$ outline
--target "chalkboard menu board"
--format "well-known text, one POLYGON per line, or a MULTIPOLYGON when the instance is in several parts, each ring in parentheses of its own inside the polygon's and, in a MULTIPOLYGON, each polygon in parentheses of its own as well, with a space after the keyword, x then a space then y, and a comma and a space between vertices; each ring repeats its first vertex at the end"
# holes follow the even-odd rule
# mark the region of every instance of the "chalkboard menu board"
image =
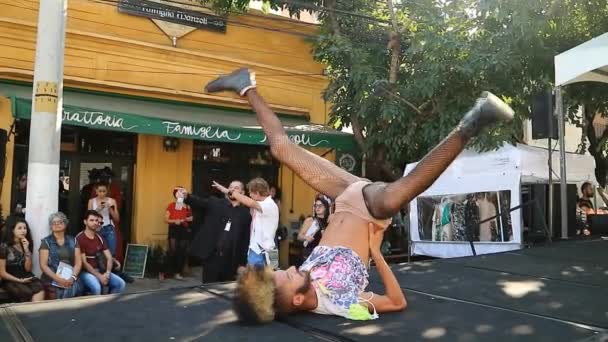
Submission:
POLYGON ((143 278, 145 273, 148 250, 148 245, 128 244, 127 246, 125 259, 123 267, 123 272, 128 275, 134 277, 139 278, 143 278))

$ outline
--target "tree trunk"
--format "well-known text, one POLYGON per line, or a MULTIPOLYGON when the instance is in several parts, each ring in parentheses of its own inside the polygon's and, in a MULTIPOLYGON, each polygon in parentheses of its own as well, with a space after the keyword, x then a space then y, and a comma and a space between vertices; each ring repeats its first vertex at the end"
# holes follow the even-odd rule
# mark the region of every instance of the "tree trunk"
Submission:
POLYGON ((607 173, 606 160, 603 158, 594 156, 596 163, 596 167, 595 172, 596 178, 603 189, 606 185, 606 179, 607 173))
POLYGON ((340 33, 339 24, 338 22, 335 14, 336 0, 325 0, 325 7, 329 8, 328 15, 328 19, 334 35, 339 35, 340 33))
POLYGON ((356 142, 361 150, 365 152, 365 138, 363 134, 363 129, 360 124, 357 117, 355 115, 351 115, 351 125, 353 132, 354 137, 356 142))
POLYGON ((387 0, 387 6, 391 20, 392 32, 389 33, 389 40, 388 47, 390 51, 391 59, 389 73, 389 84, 394 84, 397 80, 399 66, 400 52, 400 38, 398 25, 396 15, 394 9, 392 0, 387 0))
POLYGON ((386 146, 381 146, 374 149, 367 155, 366 170, 366 177, 373 180, 380 181, 387 181, 391 182, 397 180, 401 175, 400 170, 394 169, 390 163, 386 159, 386 146))
MULTIPOLYGON (((396 16, 394 9, 392 0, 387 0, 387 7, 391 20, 392 31, 389 34, 389 41, 387 46, 390 51, 390 62, 388 79, 390 88, 386 91, 390 94, 392 90, 392 86, 396 83, 398 76, 400 53, 400 41, 399 30, 396 16)), ((400 176, 393 167, 386 159, 386 146, 381 146, 376 149, 375 158, 376 163, 367 163, 371 166, 370 171, 377 174, 374 178, 388 181, 393 181, 399 178, 400 176)), ((416 107, 410 104, 415 110, 416 107)))
MULTIPOLYGON (((385 158, 385 146, 370 151, 366 151, 365 137, 363 133, 364 129, 356 116, 356 112, 350 115, 351 124, 355 140, 362 152, 367 152, 366 173, 366 177, 375 180, 386 180, 391 181, 397 179, 399 176, 395 171, 391 164, 385 158)), ((391 51, 391 61, 389 73, 389 83, 394 84, 397 79, 397 73, 399 66, 399 55, 400 51, 399 36, 397 33, 397 23, 391 0, 387 0, 392 20, 393 29, 395 32, 390 33, 388 46, 391 51)), ((330 27, 334 35, 339 36, 340 30, 339 23, 334 10, 336 6, 336 0, 325 0, 325 5, 328 9, 327 14, 330 27)), ((412 105, 413 109, 417 107, 412 105)))

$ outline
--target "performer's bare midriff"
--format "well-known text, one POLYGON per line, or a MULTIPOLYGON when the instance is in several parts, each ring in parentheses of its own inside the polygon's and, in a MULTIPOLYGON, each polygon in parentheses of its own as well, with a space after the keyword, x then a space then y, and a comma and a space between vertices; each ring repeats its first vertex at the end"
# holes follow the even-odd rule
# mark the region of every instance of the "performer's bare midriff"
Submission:
POLYGON ((330 216, 330 221, 318 245, 325 246, 336 247, 340 246, 350 248, 360 257, 366 265, 369 261, 369 253, 370 249, 369 242, 369 222, 345 213, 337 213, 330 216))
POLYGON ((355 320, 378 319, 378 313, 400 311, 407 306, 405 295, 380 250, 384 231, 401 208, 429 187, 443 172, 465 147, 468 141, 486 127, 502 120, 510 120, 514 112, 497 97, 487 92, 482 95, 456 128, 439 144, 423 158, 409 174, 391 183, 379 182, 375 183, 348 173, 331 162, 304 149, 290 140, 280 120, 257 92, 254 74, 247 69, 241 69, 208 83, 207 92, 233 91, 248 99, 267 137, 273 157, 292 170, 315 190, 335 200, 336 208, 318 245, 299 269, 292 267, 286 270, 249 267, 239 270, 235 300, 235 310, 241 320, 254 323, 269 322, 277 315, 298 311, 309 311, 321 314, 332 314, 355 320), (377 271, 384 286, 384 294, 377 294, 366 291, 369 276, 367 268, 370 258, 374 261, 377 271))

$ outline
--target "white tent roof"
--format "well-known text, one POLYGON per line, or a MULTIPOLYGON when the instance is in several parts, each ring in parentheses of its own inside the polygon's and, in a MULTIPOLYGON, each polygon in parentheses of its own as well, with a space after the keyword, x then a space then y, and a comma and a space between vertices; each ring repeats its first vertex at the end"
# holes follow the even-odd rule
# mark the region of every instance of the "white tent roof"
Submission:
POLYGON ((608 83, 608 32, 571 49, 555 56, 555 86, 561 86, 578 82, 583 82, 587 81, 608 83))
MULTIPOLYGON (((525 145, 506 145, 497 150, 480 153, 473 150, 467 150, 460 154, 445 172, 440 177, 433 186, 448 187, 450 183, 458 179, 474 177, 495 177, 502 174, 520 173, 522 183, 539 183, 548 182, 549 169, 547 161, 548 151, 544 149, 525 145)), ((568 183, 580 184, 587 181, 597 184, 594 172, 595 168, 595 159, 590 155, 566 153, 567 174, 566 178, 568 183)), ((553 182, 559 182, 559 154, 553 153, 552 157, 554 173, 553 182)), ((405 174, 409 173, 417 163, 406 165, 405 174)))

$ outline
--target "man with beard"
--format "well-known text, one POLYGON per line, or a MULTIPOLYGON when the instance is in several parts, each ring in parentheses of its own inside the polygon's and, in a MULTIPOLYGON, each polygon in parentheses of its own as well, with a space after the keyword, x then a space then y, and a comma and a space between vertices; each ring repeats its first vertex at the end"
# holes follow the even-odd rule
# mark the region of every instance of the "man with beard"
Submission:
MULTIPOLYGON (((191 245, 191 254, 201 259, 203 264, 202 282, 206 283, 228 281, 235 280, 237 267, 246 264, 248 246, 250 233, 251 217, 249 208, 243 206, 235 199, 228 195, 221 198, 212 197, 202 198, 188 193, 185 189, 181 189, 184 198, 184 202, 192 208, 194 212, 198 211, 203 219, 203 223, 193 241, 191 245)), ((230 183, 228 189, 233 193, 244 194, 244 185, 241 181, 235 180, 230 183)))

